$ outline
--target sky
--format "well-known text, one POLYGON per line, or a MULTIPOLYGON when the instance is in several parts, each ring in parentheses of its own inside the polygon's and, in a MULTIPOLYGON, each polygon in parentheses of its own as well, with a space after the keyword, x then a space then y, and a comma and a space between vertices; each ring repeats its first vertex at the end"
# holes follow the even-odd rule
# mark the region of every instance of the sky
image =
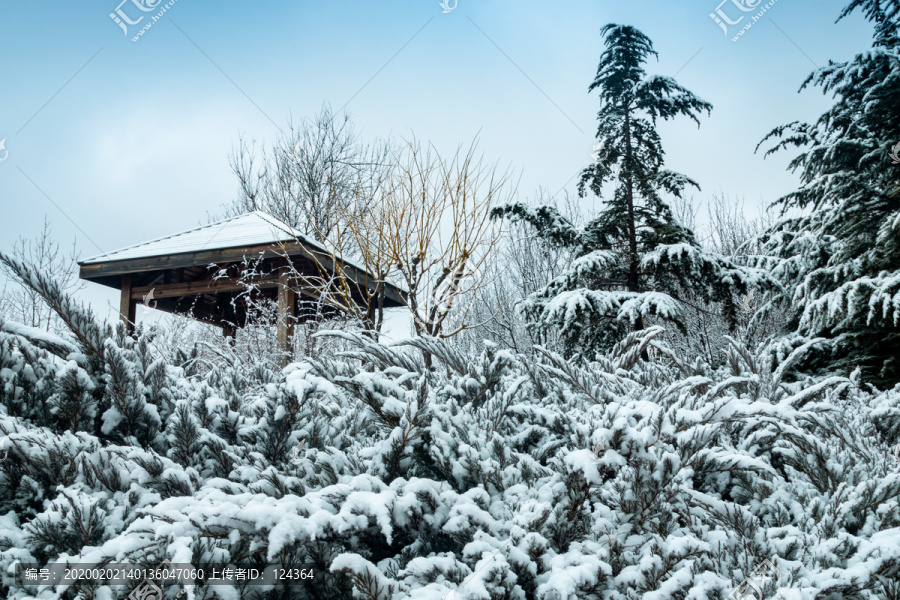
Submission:
MULTIPOLYGON (((325 103, 351 114, 363 138, 416 136, 447 152, 477 137, 485 158, 521 173, 518 194, 524 201, 542 187, 552 194, 575 190, 576 174, 590 162, 599 100, 587 92, 603 48, 600 30, 607 23, 635 25, 652 39, 659 58, 646 65, 650 74, 668 75, 715 106, 698 128, 689 118, 660 125, 668 167, 694 178, 703 188, 694 195, 701 205, 716 192, 743 199, 751 212, 797 187, 797 176, 786 171, 791 152, 765 158, 755 147, 773 127, 790 122, 815 120, 831 103, 817 88, 797 92, 812 70, 863 51, 870 46, 872 27, 857 14, 835 22, 847 0, 601 0, 443 0, 388 1, 330 0, 215 2, 192 0, 85 0, 79 2, 0 0, 0 186, 0 251, 7 251, 17 237, 38 235, 46 214, 61 243, 75 242, 83 258, 201 225, 236 197, 238 188, 228 160, 241 137, 266 146, 289 121, 316 114, 325 103), (738 24, 719 26, 711 16, 718 15, 738 24), (752 24, 735 43, 732 39, 746 24, 752 24), (751 19, 769 5, 757 22, 751 19)), ((117 304, 117 292, 89 283, 81 297, 105 315, 117 304)), ((587 210, 598 208, 595 198, 581 200, 587 210)))

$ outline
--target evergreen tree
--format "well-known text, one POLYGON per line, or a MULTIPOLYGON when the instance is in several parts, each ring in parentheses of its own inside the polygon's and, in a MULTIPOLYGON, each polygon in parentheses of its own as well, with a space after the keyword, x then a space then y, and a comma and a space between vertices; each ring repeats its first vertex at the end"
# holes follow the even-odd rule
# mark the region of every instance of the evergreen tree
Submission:
POLYGON ((768 254, 775 257, 774 271, 793 294, 785 299, 792 313, 789 333, 779 339, 775 349, 782 355, 811 338, 822 337, 828 341, 808 356, 804 368, 849 371, 859 366, 869 379, 889 385, 900 381, 900 362, 896 356, 900 341, 900 198, 896 197, 900 165, 891 164, 890 155, 900 141, 900 115, 895 108, 900 91, 900 39, 898 35, 898 3, 879 0, 855 0, 842 11, 841 19, 858 8, 876 25, 872 49, 844 63, 831 63, 810 75, 800 88, 815 85, 834 96, 837 102, 813 124, 796 122, 776 128, 764 138, 779 140, 766 154, 790 147, 805 148, 789 165, 801 174, 801 188, 778 200, 784 215, 793 208, 794 215, 782 219, 762 237, 768 254))
POLYGON ((687 293, 703 302, 720 302, 730 323, 736 318, 735 296, 745 293, 757 272, 738 267, 723 257, 702 251, 693 233, 677 221, 663 194, 681 197, 687 186, 700 187, 692 179, 664 168, 664 153, 657 129, 658 121, 685 116, 699 124, 699 116, 713 107, 667 76, 647 76, 644 66, 650 54, 656 56, 650 39, 634 27, 610 24, 602 29, 606 48, 588 92, 599 90, 601 104, 597 134, 599 142, 594 162, 583 170, 578 190, 582 198, 588 189, 606 202, 603 211, 583 227, 576 227, 551 206, 532 209, 520 203, 495 209, 495 215, 507 215, 530 223, 540 235, 554 245, 571 249, 576 259, 569 269, 523 303, 525 313, 545 326, 559 328, 571 352, 591 353, 610 346, 630 328, 643 330, 646 317, 653 316, 679 323, 687 293), (607 183, 613 183, 613 193, 605 199, 607 183))

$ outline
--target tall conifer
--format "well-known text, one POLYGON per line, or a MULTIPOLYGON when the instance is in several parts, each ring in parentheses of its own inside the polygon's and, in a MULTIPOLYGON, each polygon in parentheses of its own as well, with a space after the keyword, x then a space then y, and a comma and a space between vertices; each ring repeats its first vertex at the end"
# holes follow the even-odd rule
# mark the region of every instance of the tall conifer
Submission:
POLYGON ((600 99, 595 162, 583 169, 578 191, 582 197, 589 190, 605 201, 604 209, 581 229, 551 207, 530 208, 520 203, 499 208, 495 212, 526 221, 551 244, 571 248, 576 259, 565 272, 524 302, 524 311, 543 326, 560 328, 572 352, 591 353, 617 342, 628 329, 644 329, 646 318, 653 316, 680 324, 686 294, 705 302, 720 302, 730 322, 736 318, 735 297, 746 292, 756 274, 702 249, 691 231, 678 222, 663 195, 681 197, 688 186, 700 188, 691 178, 664 168, 665 157, 657 127, 659 121, 685 116, 699 124, 699 117, 713 107, 668 76, 647 76, 644 66, 649 56, 657 56, 650 39, 634 27, 610 24, 601 29, 606 47, 588 92, 598 91, 600 99), (607 196, 608 183, 613 191, 607 196))

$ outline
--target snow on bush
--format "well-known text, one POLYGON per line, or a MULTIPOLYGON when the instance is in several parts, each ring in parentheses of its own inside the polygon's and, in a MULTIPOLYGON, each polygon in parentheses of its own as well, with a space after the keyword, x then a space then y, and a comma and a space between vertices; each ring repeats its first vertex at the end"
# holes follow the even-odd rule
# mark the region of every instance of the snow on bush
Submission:
MULTIPOLYGON (((73 586, 24 587, 11 575, 16 563, 129 563, 153 566, 164 560, 202 564, 276 563, 313 565, 316 577, 284 593, 264 587, 195 586, 184 589, 185 598, 554 599, 723 599, 767 559, 780 571, 764 591, 773 599, 900 599, 900 466, 892 461, 891 448, 900 442, 900 389, 884 392, 861 388, 853 377, 787 382, 784 375, 814 340, 776 367, 734 343, 723 369, 684 361, 660 342, 659 327, 632 334, 595 361, 574 362, 547 351, 528 359, 487 343, 479 356, 462 355, 446 342, 418 339, 388 347, 363 336, 340 333, 348 350, 331 359, 293 364, 282 372, 260 365, 217 364, 201 369, 189 349, 172 365, 152 351, 152 333, 141 329, 133 337, 101 323, 36 273, 30 281, 57 309, 72 333, 59 338, 0 319, 0 436, 9 455, 0 465, 0 574, 5 598, 125 598, 132 589, 84 580, 73 586)), ((182 593, 179 586, 169 586, 166 598, 182 593)))

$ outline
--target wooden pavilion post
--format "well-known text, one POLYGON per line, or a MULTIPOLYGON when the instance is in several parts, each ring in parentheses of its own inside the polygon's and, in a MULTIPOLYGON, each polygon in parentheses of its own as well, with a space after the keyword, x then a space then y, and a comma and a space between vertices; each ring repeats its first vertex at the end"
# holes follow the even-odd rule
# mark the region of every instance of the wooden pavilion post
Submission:
POLYGON ((128 334, 133 333, 136 320, 136 301, 132 299, 132 283, 130 274, 123 274, 121 277, 120 317, 125 324, 128 334))
POLYGON ((283 367, 290 363, 293 357, 293 342, 294 324, 296 316, 295 304, 296 296, 294 290, 290 287, 291 279, 289 271, 280 275, 277 291, 278 316, 277 331, 277 345, 279 357, 279 365, 283 367))

